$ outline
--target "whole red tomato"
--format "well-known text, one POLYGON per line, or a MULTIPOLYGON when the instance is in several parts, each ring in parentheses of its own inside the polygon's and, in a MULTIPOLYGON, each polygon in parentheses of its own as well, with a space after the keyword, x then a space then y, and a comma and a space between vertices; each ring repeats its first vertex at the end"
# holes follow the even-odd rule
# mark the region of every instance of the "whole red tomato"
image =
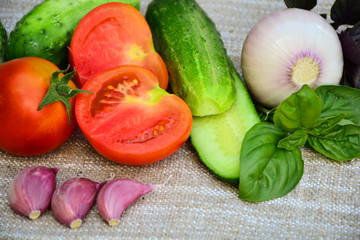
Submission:
MULTIPOLYGON (((45 106, 38 111, 39 106, 49 88, 51 77, 54 71, 59 71, 58 67, 49 61, 35 57, 25 57, 6 62, 0 65, 0 149, 16 155, 28 156, 42 154, 51 151, 65 142, 73 133, 76 127, 74 111, 71 111, 73 121, 70 126, 65 104, 58 101, 45 106)), ((77 88, 70 80, 68 84, 73 90, 77 88)), ((74 110, 75 99, 71 98, 70 103, 74 110)))

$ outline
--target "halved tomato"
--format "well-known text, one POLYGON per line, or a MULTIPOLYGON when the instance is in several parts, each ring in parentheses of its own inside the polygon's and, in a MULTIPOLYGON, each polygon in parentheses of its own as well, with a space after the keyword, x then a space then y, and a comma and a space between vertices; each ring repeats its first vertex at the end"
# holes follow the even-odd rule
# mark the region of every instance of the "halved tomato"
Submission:
POLYGON ((103 4, 89 12, 79 23, 73 35, 70 46, 69 59, 71 66, 76 68, 78 74, 74 77, 80 88, 93 74, 116 66, 125 65, 136 65, 144 67, 154 73, 158 80, 161 88, 166 89, 168 85, 168 72, 165 64, 161 57, 155 50, 153 44, 151 31, 145 19, 137 9, 125 3, 112 2, 112 3, 103 4))
POLYGON ((96 74, 87 81, 81 90, 90 91, 95 94, 79 94, 76 101, 75 112, 79 127, 92 146, 103 156, 113 161, 130 165, 142 165, 152 163, 165 158, 177 151, 189 137, 192 126, 192 113, 184 101, 175 95, 167 93, 164 89, 160 88, 157 80, 154 74, 145 68, 132 65, 125 65, 107 70, 96 74))

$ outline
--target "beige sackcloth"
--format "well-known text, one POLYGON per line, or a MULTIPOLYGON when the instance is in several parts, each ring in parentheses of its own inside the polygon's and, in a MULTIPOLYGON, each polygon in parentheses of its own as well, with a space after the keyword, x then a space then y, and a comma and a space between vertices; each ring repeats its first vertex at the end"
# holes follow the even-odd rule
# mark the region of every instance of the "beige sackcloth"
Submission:
MULTIPOLYGON (((220 180, 203 165, 189 141, 173 155, 159 162, 144 166, 124 166, 105 159, 96 152, 78 129, 72 137, 64 144, 50 153, 34 157, 19 157, 0 151, 0 239, 297 239, 360 239, 360 159, 340 163, 324 157, 312 150, 302 148, 303 158, 305 163, 303 178, 294 190, 282 198, 260 203, 251 203, 240 200, 237 195, 237 187, 220 180), (172 176, 166 184, 141 198, 124 211, 119 226, 111 227, 101 219, 95 204, 79 229, 70 229, 55 220, 50 210, 34 221, 18 215, 11 210, 7 197, 7 189, 11 181, 18 172, 27 167, 37 165, 56 167, 66 164, 74 164, 66 169, 61 169, 57 176, 57 185, 72 177, 83 177, 98 181, 102 181, 114 174, 116 178, 127 177, 149 184, 161 184, 172 176)), ((237 69, 241 75, 240 56, 244 40, 253 25, 261 18, 273 11, 286 8, 282 0, 197 0, 200 5, 215 23, 222 36, 226 48, 237 69)), ((16 22, 42 0, 0 0, 0 19, 9 33, 14 27, 16 22)), ((320 13, 329 13, 333 0, 319 0, 317 6, 313 11, 320 13)), ((150 0, 141 0, 141 13, 145 12, 150 0)))

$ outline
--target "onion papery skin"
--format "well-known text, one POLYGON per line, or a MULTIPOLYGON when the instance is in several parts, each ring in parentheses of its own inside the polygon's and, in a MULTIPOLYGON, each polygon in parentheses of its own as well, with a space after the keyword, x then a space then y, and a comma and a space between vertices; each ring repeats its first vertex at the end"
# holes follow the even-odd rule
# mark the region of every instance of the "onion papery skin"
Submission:
POLYGON ((340 41, 336 32, 329 23, 318 14, 305 10, 293 8, 276 11, 266 16, 262 19, 252 28, 244 42, 241 59, 242 74, 249 91, 255 100, 262 105, 269 108, 277 107, 282 101, 293 93, 296 92, 306 83, 314 89, 321 85, 338 85, 341 79, 343 70, 343 55, 340 41), (308 82, 297 83, 292 80, 292 75, 293 67, 297 60, 306 57, 313 58, 319 67, 317 77, 314 81, 308 82))

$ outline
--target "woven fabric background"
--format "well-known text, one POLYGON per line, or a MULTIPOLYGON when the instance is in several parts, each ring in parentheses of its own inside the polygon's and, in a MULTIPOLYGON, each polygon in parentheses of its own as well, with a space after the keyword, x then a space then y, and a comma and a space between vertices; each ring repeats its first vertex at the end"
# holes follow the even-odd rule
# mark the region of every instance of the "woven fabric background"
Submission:
MULTIPOLYGON (((18 157, 0 151, 0 239, 360 239, 360 159, 339 163, 326 158, 309 149, 302 149, 305 166, 303 178, 295 189, 285 197, 261 203, 250 203, 240 200, 237 196, 237 187, 221 181, 202 164, 189 141, 175 154, 157 163, 145 166, 125 166, 108 161, 96 153, 78 129, 66 143, 50 153, 34 157, 18 157), (57 222, 49 210, 35 222, 14 213, 9 206, 7 198, 7 189, 11 181, 18 172, 27 167, 37 165, 56 167, 66 164, 73 164, 65 169, 61 169, 57 177, 58 185, 70 178, 79 176, 89 178, 95 181, 103 181, 111 176, 132 178, 148 184, 160 184, 172 176, 164 186, 146 195, 130 206, 122 215, 120 225, 113 227, 108 226, 101 218, 95 205, 85 219, 81 228, 72 230, 57 222)), ((197 0, 215 23, 222 36, 229 55, 240 73, 240 56, 243 42, 251 27, 261 18, 272 11, 286 7, 282 0, 197 0)), ((16 22, 42 0, 0 0, 0 19, 9 33, 14 27, 16 22)), ((313 11, 320 13, 328 13, 334 0, 319 0, 317 6, 313 11)), ((141 0, 141 13, 145 13, 149 0, 141 0)))

